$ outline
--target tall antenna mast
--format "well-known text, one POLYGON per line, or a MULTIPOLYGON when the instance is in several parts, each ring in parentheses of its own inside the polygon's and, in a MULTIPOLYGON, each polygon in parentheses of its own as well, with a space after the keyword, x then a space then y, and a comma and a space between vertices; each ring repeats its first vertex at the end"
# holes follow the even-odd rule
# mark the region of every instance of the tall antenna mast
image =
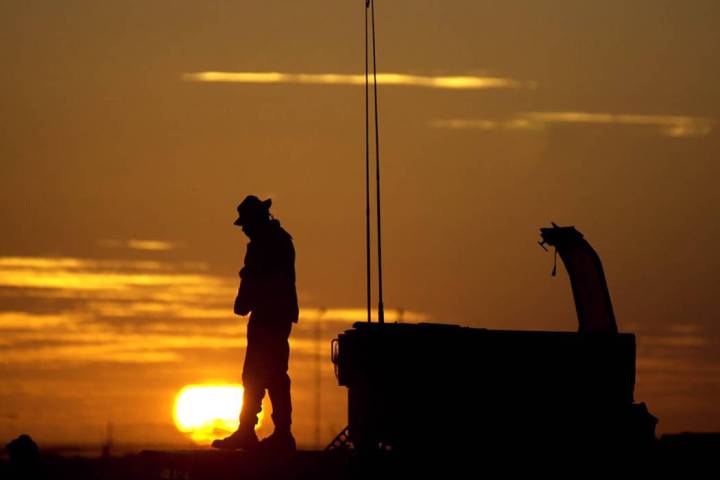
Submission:
POLYGON ((380 175, 380 161, 378 95, 375 22, 374 0, 365 0, 365 110, 366 142, 366 239, 368 322, 371 321, 370 258, 369 181, 369 77, 368 50, 368 9, 370 10, 371 18, 372 45, 373 81, 374 115, 375 150, 376 163, 375 167, 376 173, 376 200, 378 255, 378 289, 379 293, 378 310, 378 323, 384 323, 383 283, 382 264, 381 214, 380 175))
POLYGON ((370 0, 365 0, 365 104, 365 187, 366 207, 365 211, 366 221, 366 268, 367 322, 371 323, 371 262, 370 217, 370 166, 369 125, 369 77, 368 54, 368 9, 370 0))
POLYGON ((376 166, 376 197, 378 241, 378 289, 379 293, 378 316, 379 323, 384 323, 383 284, 382 265, 381 221, 380 184, 380 160, 378 108, 378 91, 377 76, 376 53, 375 19, 374 0, 370 0, 372 21, 372 43, 374 100, 375 128, 376 166))

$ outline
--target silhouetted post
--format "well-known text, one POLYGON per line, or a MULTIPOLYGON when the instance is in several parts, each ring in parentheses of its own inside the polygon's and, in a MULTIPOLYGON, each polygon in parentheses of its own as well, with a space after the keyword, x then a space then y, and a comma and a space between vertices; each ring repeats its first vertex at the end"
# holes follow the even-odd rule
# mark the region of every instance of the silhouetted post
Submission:
POLYGON ((108 458, 111 456, 113 440, 113 422, 108 422, 106 428, 106 437, 105 441, 103 445, 101 454, 102 458, 108 458))
POLYGON ((378 97, 376 50, 375 19, 374 0, 370 0, 370 4, 372 20, 372 47, 373 69, 374 105, 375 127, 376 165, 376 199, 377 219, 378 241, 378 289, 379 293, 378 316, 379 323, 384 323, 383 283, 382 266, 381 220, 381 197, 380 192, 381 188, 380 179, 380 161, 378 97))
POLYGON ((315 340, 315 428, 315 443, 318 449, 322 447, 321 430, 322 406, 322 348, 321 350, 323 328, 322 324, 326 309, 321 307, 315 320, 314 332, 315 340))
POLYGON ((365 194, 366 206, 365 210, 366 224, 366 286, 367 322, 371 323, 371 246, 370 223, 370 166, 369 126, 369 76, 368 53, 368 12, 369 0, 365 0, 365 104, 365 194))

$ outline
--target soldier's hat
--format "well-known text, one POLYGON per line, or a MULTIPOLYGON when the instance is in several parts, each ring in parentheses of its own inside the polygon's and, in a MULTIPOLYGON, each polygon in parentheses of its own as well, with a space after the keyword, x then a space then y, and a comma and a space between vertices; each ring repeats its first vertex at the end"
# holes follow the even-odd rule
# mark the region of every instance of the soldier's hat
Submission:
POLYGON ((267 219, 269 216, 269 210, 272 203, 272 199, 260 200, 256 195, 249 195, 237 206, 238 217, 234 224, 235 225, 241 226, 255 221, 267 219))

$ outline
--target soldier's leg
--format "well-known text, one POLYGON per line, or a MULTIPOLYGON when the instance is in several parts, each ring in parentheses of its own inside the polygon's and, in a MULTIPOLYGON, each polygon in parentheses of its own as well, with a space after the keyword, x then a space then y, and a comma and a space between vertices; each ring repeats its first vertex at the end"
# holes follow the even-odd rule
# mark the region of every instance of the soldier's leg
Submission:
POLYGON ((270 397, 273 409, 272 417, 273 423, 277 432, 290 432, 292 408, 290 389, 290 379, 287 373, 285 372, 272 379, 268 392, 270 397))
POLYGON ((279 329, 272 343, 272 364, 268 380, 268 391, 273 410, 272 417, 276 432, 285 433, 290 433, 292 408, 290 391, 291 383, 288 373, 289 351, 289 345, 288 340, 292 324, 288 324, 287 327, 283 326, 279 329))
POLYGON ((260 446, 254 429, 258 420, 265 388, 262 376, 261 361, 262 346, 256 340, 254 335, 249 335, 252 328, 248 327, 248 346, 246 352, 242 376, 244 387, 244 391, 242 409, 240 413, 240 420, 238 429, 227 438, 214 440, 212 446, 216 448, 230 450, 239 449, 252 450, 260 446))
POLYGON ((262 400, 265 393, 264 388, 253 382, 248 380, 243 377, 243 385, 244 389, 242 406, 240 414, 240 426, 250 428, 251 425, 254 428, 258 421, 258 416, 262 408, 262 400))
POLYGON ((250 426, 254 427, 258 421, 258 416, 262 408, 262 400, 265 394, 266 382, 265 367, 263 364, 266 358, 265 351, 266 347, 264 342, 262 336, 258 334, 256 326, 251 321, 248 326, 247 345, 242 377, 244 391, 242 407, 240 415, 240 423, 241 427, 250 426))

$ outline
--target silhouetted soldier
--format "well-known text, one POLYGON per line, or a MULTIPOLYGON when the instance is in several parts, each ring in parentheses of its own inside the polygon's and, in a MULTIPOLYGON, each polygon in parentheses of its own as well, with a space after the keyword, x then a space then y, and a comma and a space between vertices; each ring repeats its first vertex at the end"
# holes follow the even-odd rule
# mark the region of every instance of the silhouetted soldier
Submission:
POLYGON ((294 263, 295 253, 291 237, 270 214, 271 199, 260 201, 256 196, 250 195, 237 208, 239 217, 235 222, 249 238, 243 267, 240 272, 241 281, 234 307, 234 313, 243 316, 251 312, 247 330, 247 347, 242 375, 244 394, 239 429, 225 439, 213 441, 213 447, 227 449, 253 449, 260 445, 274 450, 291 451, 295 449, 295 441, 291 433, 291 412, 290 379, 288 375, 289 345, 288 340, 292 324, 298 320, 298 305, 296 292, 294 263), (272 417, 275 429, 273 434, 259 443, 254 429, 258 419, 266 388, 269 394, 273 410, 272 417))
MULTIPOLYGON (((43 467, 40 457, 40 451, 38 446, 29 435, 23 434, 18 437, 6 445, 6 449, 8 453, 10 461, 10 478, 35 480, 48 477, 47 472, 43 467)), ((0 469, 0 477, 2 474, 4 469, 0 469)))

